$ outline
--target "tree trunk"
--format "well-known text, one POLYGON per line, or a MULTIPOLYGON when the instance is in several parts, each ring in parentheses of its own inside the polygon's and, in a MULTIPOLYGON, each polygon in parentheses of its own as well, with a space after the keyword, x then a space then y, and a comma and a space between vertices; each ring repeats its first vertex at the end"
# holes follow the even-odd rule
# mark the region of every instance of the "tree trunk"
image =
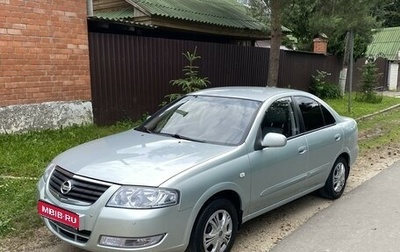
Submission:
POLYGON ((267 82, 267 86, 277 86, 278 82, 279 68, 280 48, 282 36, 281 20, 282 14, 282 0, 270 0, 271 8, 271 43, 269 61, 268 78, 267 82))
POLYGON ((340 91, 342 96, 344 96, 345 92, 345 89, 347 77, 347 66, 343 66, 343 67, 340 72, 339 81, 339 85, 340 91))

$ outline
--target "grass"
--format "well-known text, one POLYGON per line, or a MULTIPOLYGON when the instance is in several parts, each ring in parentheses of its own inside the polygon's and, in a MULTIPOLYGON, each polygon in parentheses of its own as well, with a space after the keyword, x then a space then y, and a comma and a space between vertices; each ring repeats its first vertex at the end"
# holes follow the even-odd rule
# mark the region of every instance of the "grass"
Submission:
POLYGON ((0 135, 0 149, 2 154, 0 157, 0 170, 2 175, 6 174, 11 176, 34 177, 38 177, 43 172, 43 168, 58 154, 72 147, 90 140, 98 138, 128 129, 132 127, 132 123, 120 123, 107 127, 98 127, 94 125, 76 126, 58 130, 49 130, 38 132, 30 132, 23 134, 14 134, 0 135))
POLYGON ((392 143, 400 143, 400 127, 398 126, 400 123, 400 108, 396 108, 387 112, 373 116, 373 117, 363 119, 358 121, 359 129, 361 133, 359 137, 360 139, 359 144, 361 151, 366 151, 370 149, 378 149, 382 146, 386 146, 392 143))
POLYGON ((33 179, 0 179, 0 206, 2 210, 0 212, 0 237, 4 236, 8 234, 19 233, 25 230, 32 230, 41 224, 41 220, 38 218, 36 208, 36 200, 35 191, 37 180, 33 179))
MULTIPOLYGON (((358 120, 358 127, 360 134, 359 143, 361 153, 362 152, 395 142, 400 142, 400 129, 398 126, 400 122, 400 107, 387 112, 378 114, 374 116, 358 120)), ((325 101, 336 110, 339 114, 356 118, 360 118, 366 115, 369 115, 374 113, 400 104, 400 99, 398 98, 384 96, 381 103, 372 104, 359 102, 354 101, 355 95, 352 95, 352 104, 351 113, 348 112, 348 94, 344 99, 328 100, 325 101)))
POLYGON ((107 127, 98 127, 94 125, 78 126, 57 130, 48 130, 40 132, 30 132, 22 134, 12 134, 0 135, 0 210, 0 238, 10 234, 19 233, 23 233, 27 230, 32 230, 42 224, 36 210, 36 187, 37 179, 41 176, 46 165, 58 154, 65 150, 81 143, 132 128, 132 123, 120 123, 107 127), (18 179, 10 179, 9 176, 20 178, 18 179))
MULTIPOLYGON (((132 123, 118 123, 118 124, 106 127, 100 127, 93 125, 79 126, 56 130, 48 130, 40 132, 30 132, 22 134, 12 134, 0 135, 0 238, 10 235, 27 235, 43 224, 36 212, 36 198, 35 191, 37 180, 41 175, 46 165, 58 154, 71 147, 81 143, 132 128, 132 123), (19 177, 19 179, 11 179, 5 176, 19 177)), ((400 108, 359 121, 359 129, 365 137, 359 140, 361 151, 400 140, 400 129, 397 125, 400 121, 400 108)), ((347 99, 331 100, 326 101, 341 114, 357 118, 392 106, 399 103, 400 99, 385 97, 381 104, 370 104, 353 102, 352 114, 347 113, 347 99)))
POLYGON ((359 118, 365 115, 367 115, 390 107, 396 105, 400 103, 400 99, 398 98, 384 96, 381 103, 372 104, 366 103, 358 102, 354 100, 356 94, 352 94, 352 104, 350 114, 348 111, 348 93, 343 99, 325 100, 328 104, 334 108, 338 113, 345 116, 349 116, 355 118, 359 118))

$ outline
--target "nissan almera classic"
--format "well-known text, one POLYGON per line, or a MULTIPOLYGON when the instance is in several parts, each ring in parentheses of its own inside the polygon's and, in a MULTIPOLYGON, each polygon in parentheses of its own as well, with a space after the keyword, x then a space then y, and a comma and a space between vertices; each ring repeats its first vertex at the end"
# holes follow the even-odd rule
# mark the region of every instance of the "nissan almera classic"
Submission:
POLYGON ((208 89, 189 94, 161 109, 137 128, 86 143, 71 149, 57 156, 49 165, 37 185, 38 201, 38 211, 48 229, 65 242, 89 251, 203 251, 207 252, 230 251, 238 230, 242 223, 309 193, 318 190, 325 198, 336 199, 342 195, 350 169, 358 154, 357 125, 354 120, 339 115, 323 101, 309 93, 288 89, 257 87, 226 87, 208 89))

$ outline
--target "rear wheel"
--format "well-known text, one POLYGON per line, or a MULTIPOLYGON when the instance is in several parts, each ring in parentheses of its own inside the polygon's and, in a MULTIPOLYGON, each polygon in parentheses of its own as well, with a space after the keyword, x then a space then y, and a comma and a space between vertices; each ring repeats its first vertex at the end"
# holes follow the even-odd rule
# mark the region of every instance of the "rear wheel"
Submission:
POLYGON ((229 200, 223 199, 217 199, 206 206, 200 214, 193 229, 189 246, 186 252, 229 252, 233 245, 237 233, 238 223, 237 211, 233 204, 229 200))
POLYGON ((339 157, 335 162, 328 178, 326 182, 324 187, 319 190, 320 194, 324 197, 331 199, 336 199, 340 197, 343 193, 346 185, 347 179, 349 172, 349 167, 346 160, 342 157, 339 157))

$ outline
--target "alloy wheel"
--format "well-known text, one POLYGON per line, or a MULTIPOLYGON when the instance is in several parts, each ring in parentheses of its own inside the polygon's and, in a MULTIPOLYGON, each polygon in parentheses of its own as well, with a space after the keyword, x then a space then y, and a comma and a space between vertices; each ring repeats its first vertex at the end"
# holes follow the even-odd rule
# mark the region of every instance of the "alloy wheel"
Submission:
POLYGON ((227 248, 232 236, 233 225, 231 215, 225 210, 219 210, 211 215, 206 224, 204 231, 203 237, 203 241, 204 251, 211 252, 221 252, 226 251, 227 248))

